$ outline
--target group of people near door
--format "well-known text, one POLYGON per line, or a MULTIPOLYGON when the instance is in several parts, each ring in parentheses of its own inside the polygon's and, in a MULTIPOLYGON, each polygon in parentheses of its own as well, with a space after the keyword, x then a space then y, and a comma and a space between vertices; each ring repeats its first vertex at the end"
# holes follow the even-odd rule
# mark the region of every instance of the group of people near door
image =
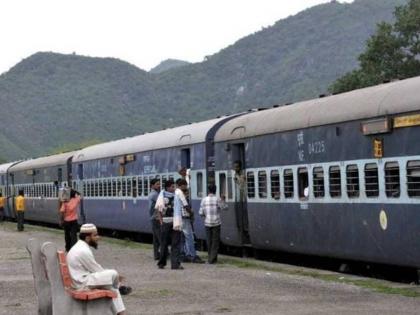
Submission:
MULTIPOLYGON (((188 174, 188 170, 184 168, 179 171, 182 177, 175 182, 171 180, 165 181, 162 188, 160 181, 156 179, 151 180, 151 191, 149 195, 149 208, 153 234, 153 249, 154 259, 158 261, 157 265, 161 269, 165 268, 169 251, 167 246, 171 246, 170 258, 171 264, 171 269, 183 269, 182 262, 195 263, 205 263, 196 253, 193 224, 194 220, 194 212, 190 204, 188 174)), ((216 197, 216 187, 213 183, 208 186, 208 195, 202 199, 199 213, 204 219, 204 223, 206 230, 208 253, 208 263, 213 264, 217 262, 217 256, 220 240, 220 230, 221 226, 220 211, 227 207, 223 196, 222 199, 216 197)))

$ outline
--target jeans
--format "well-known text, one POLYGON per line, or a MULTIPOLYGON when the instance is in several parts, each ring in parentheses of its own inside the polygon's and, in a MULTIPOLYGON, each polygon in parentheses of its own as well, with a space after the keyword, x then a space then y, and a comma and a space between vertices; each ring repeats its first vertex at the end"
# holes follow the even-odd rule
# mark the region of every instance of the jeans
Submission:
POLYGON ((219 248, 221 227, 219 224, 218 226, 208 227, 206 226, 207 245, 208 249, 208 261, 211 265, 212 264, 217 262, 217 256, 219 248))
POLYGON ((196 257, 195 243, 194 239, 194 235, 192 227, 192 223, 190 219, 188 218, 184 218, 182 219, 183 223, 183 230, 182 230, 184 237, 185 241, 184 246, 185 255, 193 258, 196 257))
POLYGON ((65 234, 65 248, 67 252, 69 252, 71 248, 77 241, 77 233, 79 229, 78 220, 73 220, 75 221, 64 221, 63 225, 65 234))
POLYGON ((161 248, 160 257, 158 263, 158 267, 162 267, 166 266, 166 262, 168 254, 168 248, 169 242, 171 245, 171 267, 177 269, 180 265, 180 248, 181 232, 173 230, 173 222, 169 223, 163 223, 161 226, 161 248))
POLYGON ((24 211, 16 211, 17 217, 17 225, 18 231, 23 231, 24 229, 24 211))
POLYGON ((159 259, 160 255, 160 250, 161 240, 160 242, 161 236, 161 226, 159 220, 154 219, 150 222, 152 223, 153 247, 154 259, 157 260, 159 259))

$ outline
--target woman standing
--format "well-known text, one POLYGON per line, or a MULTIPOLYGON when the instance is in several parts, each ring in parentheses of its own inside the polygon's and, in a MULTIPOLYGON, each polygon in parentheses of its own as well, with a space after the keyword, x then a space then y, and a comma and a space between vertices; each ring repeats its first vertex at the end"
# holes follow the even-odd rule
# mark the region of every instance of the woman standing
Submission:
POLYGON ((78 214, 77 210, 80 203, 81 198, 79 193, 75 190, 71 188, 70 195, 70 199, 63 202, 60 208, 61 219, 60 224, 64 227, 65 237, 65 248, 68 253, 71 248, 77 241, 77 233, 79 229, 78 222, 78 214))

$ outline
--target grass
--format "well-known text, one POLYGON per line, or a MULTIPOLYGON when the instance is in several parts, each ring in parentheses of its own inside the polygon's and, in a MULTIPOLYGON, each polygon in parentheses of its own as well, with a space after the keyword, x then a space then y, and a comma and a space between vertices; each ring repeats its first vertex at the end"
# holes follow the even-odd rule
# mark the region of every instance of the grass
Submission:
POLYGON ((279 266, 267 265, 262 262, 258 262, 240 259, 226 257, 222 257, 219 261, 221 265, 225 265, 234 266, 238 268, 262 270, 274 272, 278 272, 291 275, 309 277, 329 282, 341 283, 345 284, 354 285, 359 287, 368 289, 375 292, 387 294, 392 294, 416 298, 420 297, 420 286, 402 287, 397 287, 392 285, 392 283, 377 279, 360 279, 350 276, 343 276, 343 274, 333 273, 326 273, 326 271, 319 272, 311 270, 296 269, 290 268, 286 268, 279 266))

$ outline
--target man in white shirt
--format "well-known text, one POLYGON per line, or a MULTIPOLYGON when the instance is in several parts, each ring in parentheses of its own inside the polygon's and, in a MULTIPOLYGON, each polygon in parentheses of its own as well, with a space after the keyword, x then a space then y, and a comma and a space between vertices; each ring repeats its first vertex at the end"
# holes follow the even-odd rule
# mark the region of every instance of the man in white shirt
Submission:
MULTIPOLYGON (((97 249, 98 245, 99 236, 95 225, 91 224, 85 224, 81 226, 79 237, 79 241, 71 248, 67 255, 67 261, 71 277, 73 281, 73 286, 77 289, 91 289, 96 288, 107 289, 115 291, 118 296, 112 300, 118 315, 125 315, 125 307, 120 294, 119 284, 122 279, 118 274, 116 270, 110 269, 104 269, 101 265, 97 263, 92 252, 91 247, 97 249)), ((128 294, 132 289, 128 287, 124 287, 123 293, 128 294)))

